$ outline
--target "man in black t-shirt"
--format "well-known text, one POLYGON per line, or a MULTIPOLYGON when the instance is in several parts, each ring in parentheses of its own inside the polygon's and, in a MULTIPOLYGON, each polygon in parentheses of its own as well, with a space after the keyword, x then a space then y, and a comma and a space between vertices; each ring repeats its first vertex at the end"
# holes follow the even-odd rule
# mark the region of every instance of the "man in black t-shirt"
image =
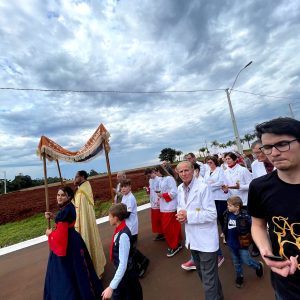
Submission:
POLYGON ((261 149, 276 169, 271 173, 255 179, 251 183, 249 188, 248 203, 248 210, 252 217, 252 235, 266 264, 271 268, 271 279, 277 300, 290 299, 300 299, 300 257, 300 208, 300 122, 294 119, 288 118, 277 118, 256 126, 257 136, 262 141, 262 145, 261 149), (264 256, 280 256, 276 259, 284 258, 281 262, 264 256), (267 223, 270 229, 267 232, 267 223))

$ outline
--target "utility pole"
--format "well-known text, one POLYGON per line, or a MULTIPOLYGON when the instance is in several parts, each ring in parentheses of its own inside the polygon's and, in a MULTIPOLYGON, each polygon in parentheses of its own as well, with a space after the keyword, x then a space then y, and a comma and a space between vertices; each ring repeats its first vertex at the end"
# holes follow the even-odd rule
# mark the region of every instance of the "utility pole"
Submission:
POLYGON ((7 192, 6 185, 7 182, 6 181, 6 171, 4 171, 4 194, 8 193, 7 192))
POLYGON ((290 113, 292 118, 296 118, 294 116, 294 112, 293 114, 291 103, 288 104, 289 106, 290 113))
POLYGON ((233 127, 234 131, 235 138, 239 154, 243 154, 243 149, 237 126, 237 125, 234 113, 231 102, 230 93, 231 93, 238 78, 240 73, 246 68, 253 63, 251 61, 241 69, 237 74, 234 81, 230 91, 229 88, 225 89, 225 90, 227 97, 230 113, 233 127))
POLYGON ((7 188, 6 183, 7 185, 6 176, 6 171, 2 171, 4 175, 4 180, 3 178, 4 186, 4 194, 8 193, 7 192, 7 190, 6 186, 7 188))
POLYGON ((229 90, 228 88, 224 91, 226 91, 229 108, 232 122, 233 127, 234 131, 235 138, 239 154, 243 154, 243 149, 240 138, 237 126, 235 117, 232 106, 230 96, 229 90))

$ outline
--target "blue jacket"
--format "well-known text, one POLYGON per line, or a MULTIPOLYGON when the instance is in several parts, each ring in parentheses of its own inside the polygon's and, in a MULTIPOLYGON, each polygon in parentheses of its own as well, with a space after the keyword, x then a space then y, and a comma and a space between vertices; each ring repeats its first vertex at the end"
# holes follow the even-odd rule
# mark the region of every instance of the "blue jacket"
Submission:
MULTIPOLYGON (((251 217, 246 210, 242 209, 241 209, 240 213, 236 216, 236 227, 238 234, 241 249, 242 248, 248 248, 252 242, 251 231, 251 217)), ((225 236, 225 239, 227 239, 228 233, 228 219, 229 213, 228 208, 224 213, 224 225, 223 232, 225 236)))

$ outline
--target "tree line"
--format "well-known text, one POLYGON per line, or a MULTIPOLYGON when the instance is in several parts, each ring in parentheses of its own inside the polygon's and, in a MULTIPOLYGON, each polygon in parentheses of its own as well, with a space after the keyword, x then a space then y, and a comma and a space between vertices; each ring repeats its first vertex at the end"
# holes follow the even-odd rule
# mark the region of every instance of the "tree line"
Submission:
MULTIPOLYGON (((6 180, 6 193, 16 191, 27 188, 44 185, 44 179, 32 179, 30 175, 17 174, 13 180, 6 180)), ((58 177, 49 177, 47 178, 48 184, 59 182, 60 182, 60 178, 58 177)), ((4 194, 5 187, 4 183, 4 179, 3 179, 1 180, 0 181, 0 194, 4 194)), ((89 173, 88 171, 88 176, 92 176, 106 174, 104 173, 99 173, 92 169, 89 173)))
MULTIPOLYGON (((172 148, 164 148, 159 155, 160 162, 161 161, 167 161, 171 163, 175 162, 180 160, 183 153, 181 150, 177 150, 172 148)), ((210 143, 211 147, 215 147, 224 148, 231 147, 236 144, 236 141, 232 140, 230 140, 226 143, 220 143, 216 140, 215 140, 210 143)), ((257 136, 254 134, 248 133, 244 135, 244 136, 241 140, 242 144, 247 142, 249 148, 251 147, 250 142, 254 140, 257 136)), ((204 157, 208 155, 210 153, 207 147, 208 146, 199 148, 199 157, 204 157)))

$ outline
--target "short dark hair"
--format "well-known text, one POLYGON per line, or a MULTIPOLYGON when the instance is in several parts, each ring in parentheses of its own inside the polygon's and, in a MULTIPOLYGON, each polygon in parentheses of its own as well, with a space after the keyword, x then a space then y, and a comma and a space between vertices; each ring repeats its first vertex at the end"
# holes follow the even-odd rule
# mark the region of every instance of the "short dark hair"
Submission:
POLYGON ((158 172, 159 171, 162 176, 172 176, 172 174, 170 174, 169 170, 168 170, 164 167, 162 165, 158 165, 156 168, 158 172))
POLYGON ((206 158, 206 162, 209 160, 213 161, 216 166, 218 167, 219 165, 219 161, 217 157, 215 156, 209 156, 206 158))
POLYGON ((235 153, 231 152, 229 152, 225 154, 224 157, 226 158, 228 156, 235 161, 236 159, 237 161, 238 157, 235 153))
POLYGON ((200 165, 199 164, 195 162, 193 165, 195 171, 196 170, 200 170, 200 165))
POLYGON ((125 204, 121 203, 117 203, 112 205, 109 210, 109 215, 110 213, 113 217, 117 217, 120 221, 122 221, 127 218, 128 214, 127 210, 127 206, 125 204))
POLYGON ((193 158, 195 158, 196 157, 194 153, 190 152, 191 153, 186 154, 186 156, 189 155, 193 158))
POLYGON ((131 180, 129 179, 125 179, 120 182, 120 187, 132 186, 131 185, 131 180))
POLYGON ((293 136, 298 139, 300 139, 300 121, 297 120, 292 118, 286 117, 279 117, 262 123, 257 125, 256 124, 255 130, 256 128, 256 134, 259 139, 261 139, 263 133, 270 133, 278 135, 289 135, 293 136))
POLYGON ((144 175, 148 175, 151 174, 152 170, 149 168, 147 168, 146 170, 145 168, 144 175))
POLYGON ((145 170, 144 174, 147 175, 152 174, 150 173, 154 172, 158 170, 154 167, 150 168, 145 169, 145 170))
POLYGON ((85 170, 81 170, 79 171, 78 172, 79 176, 84 177, 84 179, 87 179, 88 178, 88 174, 85 170))

